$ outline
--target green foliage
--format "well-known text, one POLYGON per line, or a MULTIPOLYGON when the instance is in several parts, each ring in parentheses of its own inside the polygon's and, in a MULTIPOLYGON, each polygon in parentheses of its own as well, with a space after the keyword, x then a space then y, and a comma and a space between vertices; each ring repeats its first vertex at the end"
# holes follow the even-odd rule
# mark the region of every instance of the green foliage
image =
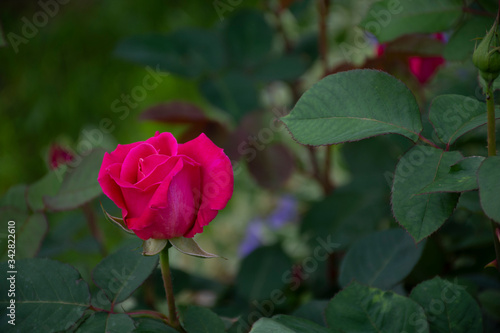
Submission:
POLYGON ((48 197, 44 199, 45 204, 48 209, 56 211, 74 209, 86 203, 95 198, 103 192, 97 181, 97 177, 102 161, 104 154, 104 150, 100 149, 95 149, 79 162, 76 167, 68 169, 65 175, 59 190, 56 195, 48 197))
MULTIPOLYGON (((67 330, 79 319, 90 306, 90 296, 88 286, 75 269, 68 265, 50 259, 25 259, 16 262, 16 269, 17 273, 7 277, 14 276, 15 303, 15 332, 41 331, 50 332, 67 330)), ((14 298, 8 296, 4 291, 0 297, 1 309, 0 314, 5 319, 10 310, 6 308, 11 304, 9 300, 14 298)), ((11 289, 11 280, 4 278, 0 283, 1 289, 5 291, 11 289)), ((1 320, 0 329, 5 332, 10 331, 11 327, 6 320, 1 320)), ((5 262, 0 265, 3 272, 11 271, 5 262)))
POLYGON ((374 34, 380 42, 385 42, 396 38, 405 34, 416 33, 425 33, 440 32, 451 28, 458 20, 462 14, 462 1, 458 0, 445 0, 441 1, 425 0, 414 1, 410 0, 398 1, 384 0, 373 4, 367 15, 361 24, 367 30, 374 34))
MULTIPOLYGON (((480 126, 484 125, 487 121, 485 104, 469 97, 458 95, 442 95, 435 98, 432 103, 429 113, 429 118, 434 127, 439 139, 448 145, 452 144, 459 138, 468 132, 480 126)), ((500 113, 497 112, 497 117, 500 117, 500 113)))
POLYGON ((190 306, 182 313, 183 319, 184 327, 187 333, 216 333, 223 332, 225 329, 223 321, 214 313, 207 308, 194 306, 190 306))
POLYGON ((439 149, 423 146, 416 146, 406 153, 401 159, 396 167, 391 200, 394 215, 396 219, 410 234, 417 243, 437 230, 453 212, 458 201, 459 195, 454 193, 441 193, 419 194, 424 184, 429 184, 439 177, 447 173, 450 167, 463 158, 459 152, 445 152, 439 149))
POLYGON ((295 333, 305 332, 316 333, 326 333, 330 331, 325 328, 307 320, 291 316, 282 315, 278 315, 270 319, 268 318, 263 318, 256 322, 253 326, 251 333, 270 333, 274 332, 295 333))
POLYGON ((405 297, 398 295, 393 292, 385 292, 378 289, 364 286, 356 282, 353 282, 343 290, 336 295, 329 304, 325 313, 327 322, 332 332, 404 332, 430 332, 426 319, 424 310, 415 302, 405 297))
POLYGON ((418 140, 418 135, 422 128, 418 106, 413 96, 404 84, 383 72, 371 70, 353 70, 332 75, 325 78, 316 84, 302 96, 290 114, 282 119, 296 140, 302 144, 311 145, 320 145, 335 144, 350 141, 355 141, 382 134, 394 133, 403 135, 414 141, 418 140))
POLYGON ((134 332, 135 326, 133 321, 128 315, 124 314, 110 314, 101 312, 99 313, 94 313, 81 324, 76 331, 77 333, 92 332, 98 332, 121 333, 127 333, 134 332))
POLYGON ((431 280, 424 281, 413 289, 410 298, 419 304, 425 311, 427 315, 430 331, 435 332, 449 331, 452 332, 480 332, 483 330, 481 312, 478 305, 471 295, 466 291, 464 287, 437 277, 431 280))
POLYGON ((113 254, 102 260, 95 268, 92 274, 95 284, 104 292, 105 296, 113 305, 124 301, 139 287, 158 265, 158 256, 145 257, 137 250, 139 246, 136 241, 133 245, 126 245, 113 254))
POLYGON ((343 260, 340 270, 339 283, 342 287, 346 286, 354 279, 360 283, 385 290, 388 290, 394 287, 409 274, 420 258, 424 247, 424 243, 420 244, 416 247, 410 236, 403 229, 392 229, 373 233, 359 240, 350 247, 343 260), (360 266, 361 262, 371 263, 369 266, 360 266))
POLYGON ((500 157, 495 156, 486 158, 481 165, 478 172, 478 177, 479 193, 481 201, 481 205, 486 215, 495 221, 500 223, 500 206, 498 203, 499 196, 498 195, 500 187, 500 173, 497 172, 500 168, 500 157))
POLYGON ((478 156, 474 156, 472 157, 468 157, 461 160, 457 163, 451 166, 447 173, 444 173, 436 176, 432 183, 424 187, 419 194, 438 192, 464 192, 478 189, 477 178, 477 174, 479 167, 485 158, 478 156))
POLYGON ((263 300, 274 296, 274 294, 279 294, 281 299, 283 294, 280 290, 284 289, 288 281, 292 278, 291 274, 292 263, 289 257, 283 251, 279 245, 263 247, 258 248, 243 260, 236 279, 236 290, 239 295, 250 301, 255 300, 263 300))

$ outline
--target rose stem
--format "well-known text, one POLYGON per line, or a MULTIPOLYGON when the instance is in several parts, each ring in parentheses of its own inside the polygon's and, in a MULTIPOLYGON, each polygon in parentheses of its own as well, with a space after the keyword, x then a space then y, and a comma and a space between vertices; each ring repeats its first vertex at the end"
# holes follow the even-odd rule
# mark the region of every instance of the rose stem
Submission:
POLYGON ((169 316, 169 324, 174 328, 182 332, 183 331, 178 320, 176 311, 174 294, 172 282, 171 273, 169 265, 169 256, 168 252, 170 245, 169 243, 160 253, 160 263, 161 269, 168 306, 169 316))
MULTIPOLYGON (((487 129, 488 151, 488 156, 496 156, 496 144, 495 121, 496 123, 495 114, 495 105, 493 91, 492 87, 493 85, 493 80, 487 83, 486 97, 487 103, 487 129)), ((496 229, 500 227, 497 223, 491 220, 491 222, 493 229, 494 242, 497 264, 497 268, 500 272, 500 241, 496 234, 496 229)))

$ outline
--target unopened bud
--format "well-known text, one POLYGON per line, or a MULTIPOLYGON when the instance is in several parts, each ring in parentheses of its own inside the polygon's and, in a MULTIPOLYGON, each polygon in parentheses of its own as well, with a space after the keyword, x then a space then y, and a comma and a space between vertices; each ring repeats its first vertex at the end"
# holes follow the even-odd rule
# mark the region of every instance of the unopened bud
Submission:
POLYGON ((488 82, 490 82, 497 78, 500 74, 500 38, 498 28, 498 17, 490 30, 475 49, 473 56, 473 63, 479 70, 482 77, 488 82))

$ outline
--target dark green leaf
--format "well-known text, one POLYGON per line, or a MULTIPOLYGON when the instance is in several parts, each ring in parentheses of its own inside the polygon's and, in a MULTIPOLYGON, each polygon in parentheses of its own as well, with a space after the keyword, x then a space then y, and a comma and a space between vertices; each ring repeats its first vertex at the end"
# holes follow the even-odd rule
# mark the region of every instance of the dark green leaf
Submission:
POLYGON ((45 197, 44 200, 47 208, 56 211, 70 210, 80 206, 92 200, 102 193, 102 189, 97 181, 97 177, 100 169, 105 151, 99 148, 92 151, 79 162, 76 167, 68 169, 65 175, 59 191, 55 196, 45 197))
POLYGON ((320 325, 325 326, 326 324, 324 316, 325 309, 329 302, 325 300, 313 300, 309 302, 304 304, 297 309, 293 313, 294 316, 306 319, 316 323, 320 325))
MULTIPOLYGON (((429 113, 429 118, 434 127, 439 138, 448 145, 452 144, 460 137, 466 133, 487 123, 486 112, 486 104, 470 97, 459 95, 442 95, 435 98, 432 102, 429 113)), ((496 116, 500 119, 500 111, 497 110, 496 116)))
POLYGON ((430 184, 424 187, 419 193, 420 194, 436 192, 461 192, 474 190, 478 189, 477 178, 477 172, 481 163, 484 161, 485 157, 476 156, 468 157, 451 166, 448 173, 444 173, 436 177, 436 179, 430 184))
POLYGON ((435 193, 418 195, 423 184, 429 184, 442 175, 447 173, 451 166, 463 158, 459 152, 445 152, 439 149, 425 146, 416 146, 405 154, 397 165, 393 184, 392 201, 393 212, 396 219, 410 234, 418 242, 427 237, 439 228, 453 212, 460 194, 450 193, 435 193))
POLYGON ((306 60, 304 60, 302 56, 298 55, 283 55, 283 56, 274 58, 267 62, 262 66, 258 68, 254 75, 257 80, 270 81, 282 80, 283 81, 290 81, 296 79, 302 75, 308 68, 306 60))
POLYGON ((412 270, 419 260, 423 250, 424 244, 415 245, 411 237, 403 229, 390 229, 371 234, 359 240, 353 244, 346 254, 342 262, 340 269, 339 283, 343 287, 347 286, 353 279, 363 284, 378 288, 385 290, 392 288, 406 277, 412 270))
POLYGON ((239 295, 243 296, 246 300, 261 300, 274 298, 276 293, 282 293, 279 291, 286 286, 288 279, 291 279, 291 273, 292 263, 290 259, 282 250, 279 245, 263 247, 257 249, 251 253, 242 261, 241 266, 236 279, 236 289, 239 295))
MULTIPOLYGON (((50 259, 26 259, 16 261, 15 288, 15 326, 8 324, 6 320, 10 299, 7 292, 10 288, 9 280, 4 277, 0 282, 0 290, 5 291, 0 294, 0 315, 4 318, 0 322, 0 332, 49 332, 64 331, 68 329, 82 316, 90 304, 90 296, 88 286, 77 271, 71 266, 50 259)), ((9 269, 6 263, 1 263, 0 269, 10 277, 9 269)))
POLYGON ((378 191, 362 192, 354 189, 349 186, 337 189, 330 195, 319 202, 313 204, 302 220, 300 232, 309 236, 309 243, 312 248, 316 247, 318 243, 318 239, 328 240, 328 242, 335 243, 338 249, 342 249, 347 247, 357 239, 376 230, 381 220, 386 217, 390 217, 390 208, 387 204, 388 198, 383 196, 378 191))
MULTIPOLYGON (((41 213, 36 213, 29 216, 25 213, 7 208, 0 208, 0 217, 2 221, 15 221, 15 235, 15 255, 16 259, 32 258, 36 255, 47 232, 48 228, 48 224, 45 216, 41 213)), ((8 248, 7 249, 8 237, 2 237, 0 241, 0 257, 2 261, 7 260, 8 248)))
POLYGON ((252 327, 252 328, 249 333, 296 333, 295 331, 276 321, 270 318, 260 318, 252 327))
POLYGON ((225 326, 222 320, 214 313, 210 310, 206 308, 197 306, 189 306, 183 313, 183 325, 188 333, 219 333, 225 331, 225 326))
POLYGON ((487 158, 480 166, 478 174, 478 180, 480 199, 481 205, 486 215, 490 218, 500 223, 500 206, 499 202, 500 192, 500 156, 493 156, 487 158))
POLYGON ((28 207, 26 199, 27 187, 26 185, 16 185, 9 188, 9 190, 5 194, 0 201, 0 206, 4 207, 14 208, 15 210, 27 212, 28 211, 28 207))
POLYGON ((440 32, 448 29, 453 26, 462 15, 462 9, 463 5, 461 0, 409 0, 403 1, 383 0, 373 4, 364 20, 361 24, 364 28, 375 35, 380 42, 385 42, 406 34, 415 33, 425 33, 440 32))
POLYGON ((254 83, 246 76, 240 73, 234 72, 230 72, 221 77, 207 78, 201 82, 199 88, 202 94, 210 103, 231 115, 238 121, 246 114, 257 109, 259 105, 258 102, 258 94, 254 83))
POLYGON ((311 321, 305 319, 287 315, 275 315, 272 319, 286 327, 293 330, 295 332, 299 333, 303 332, 314 333, 327 333, 330 331, 325 327, 321 326, 311 321))
POLYGON ((139 318, 135 320, 136 324, 136 328, 133 332, 140 333, 146 332, 151 333, 178 333, 178 331, 162 322, 158 320, 149 318, 139 318))
POLYGON ((193 238, 177 237, 179 238, 175 238, 169 239, 169 243, 170 242, 174 248, 183 253, 192 256, 202 258, 215 258, 220 256, 212 254, 205 251, 201 248, 193 238))
POLYGON ((423 307, 427 315, 430 329, 433 332, 454 332, 452 333, 482 332, 482 316, 478 305, 471 295, 466 291, 464 287, 447 281, 435 276, 434 279, 425 281, 415 287, 409 297, 423 307))
POLYGON ((149 257, 147 256, 142 256, 138 249, 139 246, 134 242, 134 244, 124 246, 116 252, 105 258, 96 266, 92 273, 93 280, 98 287, 104 292, 106 297, 115 304, 125 300, 141 285, 157 266, 158 262, 158 256, 149 257))
POLYGON ((396 294, 392 292, 387 292, 374 288, 368 287, 354 282, 333 297, 326 310, 326 320, 332 332, 420 332, 422 333, 429 332, 429 329, 424 310, 415 302, 405 297, 396 294))
POLYGON ((87 319, 83 323, 76 332, 79 333, 95 332, 118 333, 129 333, 134 331, 135 327, 134 322, 128 315, 124 314, 111 314, 100 312, 92 315, 87 319))
POLYGON ((220 70, 225 63, 225 58, 221 38, 216 34, 209 31, 198 29, 184 29, 172 33, 168 35, 153 34, 131 37, 122 41, 115 49, 115 53, 118 57, 150 67, 155 70, 163 71, 190 78, 194 78, 199 76, 205 72, 210 72, 220 70))
POLYGON ((443 54, 447 61, 461 61, 472 57, 474 49, 477 42, 476 38, 483 37, 493 24, 494 19, 492 18, 481 16, 473 16, 465 22, 457 29, 455 31, 446 44, 443 54))
POLYGON ((487 314, 497 320, 500 320, 500 290, 487 290, 482 292, 477 296, 482 307, 487 314))
POLYGON ((326 145, 359 140, 378 135, 392 133, 401 134, 416 142, 422 127, 419 108, 414 96, 403 83, 386 73, 374 70, 354 70, 330 75, 323 79, 303 94, 289 115, 282 118, 292 135, 298 142, 308 145, 326 145))
POLYGON ((249 67, 253 67, 262 62, 271 51, 272 43, 274 32, 260 11, 248 10, 243 10, 230 17, 225 27, 223 32, 230 61, 237 66, 249 67))
POLYGON ((53 196, 57 194, 62 183, 64 173, 67 168, 64 164, 59 170, 52 171, 47 174, 41 179, 28 187, 27 192, 27 202, 30 208, 34 211, 41 211, 45 209, 45 205, 43 201, 43 196, 53 196))

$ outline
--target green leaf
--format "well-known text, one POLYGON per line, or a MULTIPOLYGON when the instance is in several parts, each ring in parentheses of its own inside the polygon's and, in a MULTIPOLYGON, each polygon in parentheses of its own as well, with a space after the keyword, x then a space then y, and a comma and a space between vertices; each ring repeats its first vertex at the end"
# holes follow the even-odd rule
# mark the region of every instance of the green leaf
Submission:
POLYGON ((480 200, 481 206, 488 217, 499 223, 500 223, 500 206, 499 201, 500 195, 500 156, 493 156, 485 159, 481 165, 478 172, 478 180, 480 200))
POLYGON ((119 43, 115 50, 115 55, 123 59, 135 62, 152 68, 156 70, 167 72, 189 78, 195 78, 207 72, 215 72, 220 70, 226 62, 221 38, 215 33, 210 31, 199 29, 182 29, 167 35, 151 34, 131 37, 124 40, 119 43))
POLYGON ((168 243, 168 239, 149 239, 143 242, 143 250, 142 255, 147 256, 153 256, 159 253, 166 247, 168 243))
POLYGON ((348 141, 356 141, 378 135, 392 133, 401 134, 416 142, 422 127, 419 108, 414 96, 402 82, 386 73, 374 70, 354 70, 330 75, 318 82, 303 94, 289 115, 281 118, 290 131, 295 140, 305 145, 325 145, 336 144, 348 141))
POLYGON ((101 148, 97 148, 84 157, 76 167, 68 169, 65 175, 59 191, 55 196, 45 197, 44 201, 48 209, 56 211, 61 211, 74 209, 92 200, 102 193, 102 189, 97 181, 97 177, 100 169, 105 151, 101 148))
POLYGON ((424 187, 419 193, 420 194, 439 192, 464 192, 478 189, 477 178, 477 172, 481 163, 484 161, 485 157, 476 156, 468 157, 451 166, 448 172, 441 174, 430 184, 424 187))
POLYGON ((136 324, 136 328, 133 332, 141 333, 145 332, 152 333, 178 333, 178 331, 162 322, 158 320, 149 318, 137 318, 135 320, 136 324))
POLYGON ((299 333, 303 332, 314 333, 327 333, 330 331, 325 327, 321 326, 311 321, 305 319, 287 315, 275 315, 272 319, 277 322, 290 329, 291 329, 295 332, 299 333))
POLYGON ((493 18, 481 16, 472 16, 469 20, 465 21, 458 29, 456 29, 446 44, 443 55, 447 61, 462 61, 471 58, 477 41, 476 38, 483 37, 493 24, 494 20, 493 18))
POLYGON ((311 248, 317 247, 318 239, 328 239, 328 242, 335 243, 339 250, 347 247, 359 238, 376 230, 381 220, 392 215, 390 213, 390 208, 387 204, 387 200, 388 192, 370 191, 360 191, 350 186, 338 188, 331 194, 322 200, 313 204, 308 211, 302 220, 300 232, 308 236, 309 240, 308 242, 311 248))
POLYGON ((176 249, 181 252, 188 255, 201 258, 215 258, 220 256, 212 254, 205 251, 201 248, 193 238, 177 237, 179 238, 174 238, 168 240, 172 245, 176 249))
POLYGON ((283 295, 282 290, 291 278, 292 261, 283 251, 279 245, 261 247, 255 250, 242 260, 241 266, 236 279, 236 289, 238 294, 248 300, 280 299, 283 295))
POLYGON ((53 196, 57 194, 61 185, 62 181, 62 177, 67 169, 67 165, 63 165, 59 170, 52 171, 47 174, 41 179, 28 187, 27 192, 27 202, 30 208, 34 211, 41 211, 45 209, 45 205, 43 201, 43 196, 53 196))
POLYGON ((486 290, 482 292, 477 296, 482 307, 487 314, 497 320, 500 320, 500 291, 491 289, 492 290, 486 290))
POLYGON ((309 302, 302 305, 296 310, 292 314, 297 317, 303 318, 311 321, 323 326, 327 326, 323 315, 328 304, 328 301, 324 300, 313 300, 309 302))
POLYGON ((28 211, 28 207, 26 199, 27 187, 28 186, 20 184, 21 185, 15 185, 9 188, 9 189, 2 198, 0 202, 0 207, 7 207, 15 209, 15 210, 27 212, 28 211))
POLYGON ((225 331, 225 326, 222 320, 215 313, 208 309, 203 307, 195 306, 189 306, 183 313, 183 325, 188 333, 219 333, 225 331))
POLYGON ((305 332, 310 333, 326 333, 330 332, 328 329, 308 320, 296 317, 285 315, 278 315, 271 318, 261 318, 254 324, 250 333, 271 333, 276 332, 297 333, 301 333, 305 332))
MULTIPOLYGON (((12 332, 14 327, 16 332, 48 332, 65 331, 71 327, 78 319, 82 317, 85 311, 90 305, 90 296, 88 286, 77 271, 71 266, 49 259, 26 259, 16 261, 15 288, 15 326, 8 324, 6 320, 10 299, 7 292, 10 288, 10 283, 5 277, 0 280, 0 290, 5 291, 0 294, 0 314, 3 318, 0 322, 0 332, 12 332)), ((9 269, 6 263, 0 263, 0 269, 10 277, 9 269)))
POLYGON ((419 304, 423 307, 427 315, 430 330, 433 332, 452 332, 456 333, 479 332, 483 332, 482 323, 482 315, 479 306, 470 294, 466 291, 464 287, 447 281, 435 276, 434 279, 425 281, 415 287, 411 293, 410 298, 419 304))
POLYGON ((272 319, 268 318, 262 318, 253 324, 252 328, 249 333, 296 333, 295 331, 291 329, 280 323, 279 323, 272 319))
POLYGON ((223 30, 225 44, 227 48, 229 61, 237 67, 241 66, 246 68, 255 66, 264 60, 271 50, 274 32, 270 25, 267 22, 262 12, 255 10, 243 10, 237 12, 230 17, 223 30))
MULTIPOLYGON (((487 123, 486 104, 470 97, 459 95, 442 95, 435 98, 432 102, 429 113, 429 119, 433 125, 438 136, 442 141, 448 145, 452 144, 460 137, 466 133, 487 123)), ((496 109, 496 117, 500 119, 500 111, 496 109)))
POLYGON ((95 313, 85 320, 79 327, 77 333, 95 332, 118 333, 129 333, 134 331, 135 327, 134 322, 128 315, 124 314, 113 314, 109 313, 99 312, 100 313, 95 313))
POLYGON ((108 300, 115 304, 122 302, 128 298, 149 276, 158 265, 158 256, 151 257, 143 256, 137 251, 138 245, 134 241, 134 244, 124 246, 114 253, 105 258, 93 269, 92 276, 95 283, 104 293, 108 300))
POLYGON ((220 76, 207 78, 200 82, 199 87, 202 94, 210 103, 231 115, 238 122, 244 115, 259 108, 258 99, 258 93, 254 83, 246 76, 238 72, 230 72, 220 76))
MULTIPOLYGON (((10 238, 11 240, 15 240, 15 256, 17 260, 19 259, 30 258, 34 257, 40 248, 41 244, 47 233, 48 229, 48 224, 45 216, 41 213, 37 213, 29 216, 25 213, 7 208, 0 208, 0 217, 2 221, 15 221, 15 233, 14 235, 15 239, 10 238)), ((0 245, 0 257, 2 261, 7 260, 8 250, 8 238, 6 236, 1 238, 0 245)), ((4 232, 8 232, 6 228, 4 232)))
POLYGON ((405 297, 398 295, 393 292, 385 292, 375 288, 364 286, 356 282, 354 282, 340 292, 332 299, 327 308, 325 313, 327 322, 332 332, 419 332, 424 333, 429 331, 427 322, 424 310, 415 302, 405 297))
POLYGON ((435 193, 418 195, 423 184, 429 184, 439 177, 447 173, 451 166, 463 158, 459 152, 446 152, 435 148, 424 146, 416 146, 406 153, 401 159, 396 168, 392 191, 392 204, 394 217, 410 234, 418 242, 427 237, 439 228, 453 212, 460 194, 452 193, 435 193))
POLYGON ((361 24, 364 28, 376 36, 379 42, 386 42, 406 34, 417 33, 428 33, 445 31, 452 27, 458 20, 461 17, 463 4, 461 0, 407 0, 401 1, 387 0, 383 0, 373 4, 361 24))
POLYGON ((342 287, 346 286, 354 279, 360 283, 385 290, 389 290, 405 278, 412 270, 419 260, 423 250, 424 244, 415 245, 411 237, 403 229, 390 229, 371 234, 359 240, 353 244, 346 254, 342 262, 340 269, 339 282, 342 287), (365 266, 359 263, 367 263, 365 266))

